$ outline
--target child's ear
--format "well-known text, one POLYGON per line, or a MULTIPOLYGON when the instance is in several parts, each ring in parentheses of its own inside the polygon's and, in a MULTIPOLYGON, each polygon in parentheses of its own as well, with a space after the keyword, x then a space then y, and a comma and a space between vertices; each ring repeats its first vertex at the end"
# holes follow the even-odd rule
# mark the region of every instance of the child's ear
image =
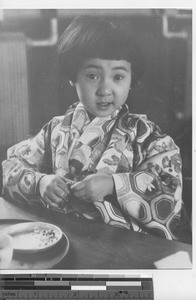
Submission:
POLYGON ((69 81, 70 84, 73 88, 75 86, 74 82, 70 80, 69 81))

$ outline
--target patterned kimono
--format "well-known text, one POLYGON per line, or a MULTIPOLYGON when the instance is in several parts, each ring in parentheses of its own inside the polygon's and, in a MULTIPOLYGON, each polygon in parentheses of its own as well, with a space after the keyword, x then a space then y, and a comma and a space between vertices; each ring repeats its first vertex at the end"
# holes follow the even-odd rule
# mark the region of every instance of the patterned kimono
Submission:
POLYGON ((65 214, 71 211, 91 219, 102 219, 106 224, 123 227, 132 230, 160 236, 172 240, 182 240, 182 217, 184 209, 182 199, 182 189, 181 160, 179 150, 170 136, 162 133, 157 125, 148 120, 145 115, 130 114, 126 103, 111 115, 107 117, 91 117, 81 103, 77 102, 68 108, 65 116, 55 117, 47 124, 43 128, 35 137, 19 143, 8 149, 8 159, 3 162, 3 193, 6 197, 33 205, 38 204, 44 205, 38 191, 38 185, 41 178, 46 174, 52 173, 67 177, 75 181, 79 181, 90 174, 96 173, 109 174, 113 177, 115 188, 114 194, 98 200, 89 206, 84 204, 80 210, 70 196, 69 204, 62 210, 65 214))

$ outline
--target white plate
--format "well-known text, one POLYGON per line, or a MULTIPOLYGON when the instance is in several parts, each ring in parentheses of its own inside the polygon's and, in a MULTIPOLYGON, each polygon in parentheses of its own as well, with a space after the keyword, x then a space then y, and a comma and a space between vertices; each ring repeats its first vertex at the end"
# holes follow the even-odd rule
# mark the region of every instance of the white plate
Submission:
POLYGON ((1 231, 5 232, 11 236, 12 236, 13 240, 13 246, 14 250, 18 251, 33 252, 42 251, 48 249, 52 247, 58 243, 62 237, 62 232, 60 228, 52 224, 43 222, 27 222, 23 223, 19 223, 14 225, 9 226, 1 231))

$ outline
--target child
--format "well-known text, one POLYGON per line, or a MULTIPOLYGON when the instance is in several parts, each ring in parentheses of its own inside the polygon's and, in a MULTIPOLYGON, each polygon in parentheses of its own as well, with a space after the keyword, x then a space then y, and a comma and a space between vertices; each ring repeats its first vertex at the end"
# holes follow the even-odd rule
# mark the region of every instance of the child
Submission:
POLYGON ((181 220, 183 215, 181 164, 179 149, 170 136, 162 133, 157 125, 148 120, 145 115, 131 114, 125 103, 130 91, 141 77, 143 73, 143 62, 135 42, 130 36, 111 22, 95 16, 80 16, 75 18, 62 35, 58 47, 59 58, 64 74, 76 90, 79 100, 69 108, 64 116, 54 117, 35 137, 11 147, 8 151, 8 159, 3 162, 3 187, 4 196, 32 204, 42 204, 48 208, 62 211, 66 213, 71 211, 90 219, 101 219, 107 224, 123 227, 132 230, 160 236, 172 240, 182 240, 181 231, 181 220))

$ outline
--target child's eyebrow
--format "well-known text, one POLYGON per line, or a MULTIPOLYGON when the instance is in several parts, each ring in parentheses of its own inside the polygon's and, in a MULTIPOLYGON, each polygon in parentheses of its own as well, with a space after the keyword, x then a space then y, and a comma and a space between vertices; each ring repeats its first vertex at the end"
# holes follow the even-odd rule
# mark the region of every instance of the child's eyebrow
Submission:
POLYGON ((123 66, 117 66, 119 67, 114 67, 113 70, 122 70, 128 72, 129 72, 129 69, 123 66))
POLYGON ((101 66, 96 65, 92 64, 88 64, 90 65, 85 66, 85 69, 95 68, 98 69, 102 69, 101 66))
MULTIPOLYGON (((126 72, 129 72, 128 68, 127 68, 124 66, 116 66, 118 67, 113 67, 112 70, 122 70, 126 72)), ((95 68, 96 69, 102 69, 102 67, 94 64, 90 64, 86 66, 85 65, 85 69, 95 68)))

